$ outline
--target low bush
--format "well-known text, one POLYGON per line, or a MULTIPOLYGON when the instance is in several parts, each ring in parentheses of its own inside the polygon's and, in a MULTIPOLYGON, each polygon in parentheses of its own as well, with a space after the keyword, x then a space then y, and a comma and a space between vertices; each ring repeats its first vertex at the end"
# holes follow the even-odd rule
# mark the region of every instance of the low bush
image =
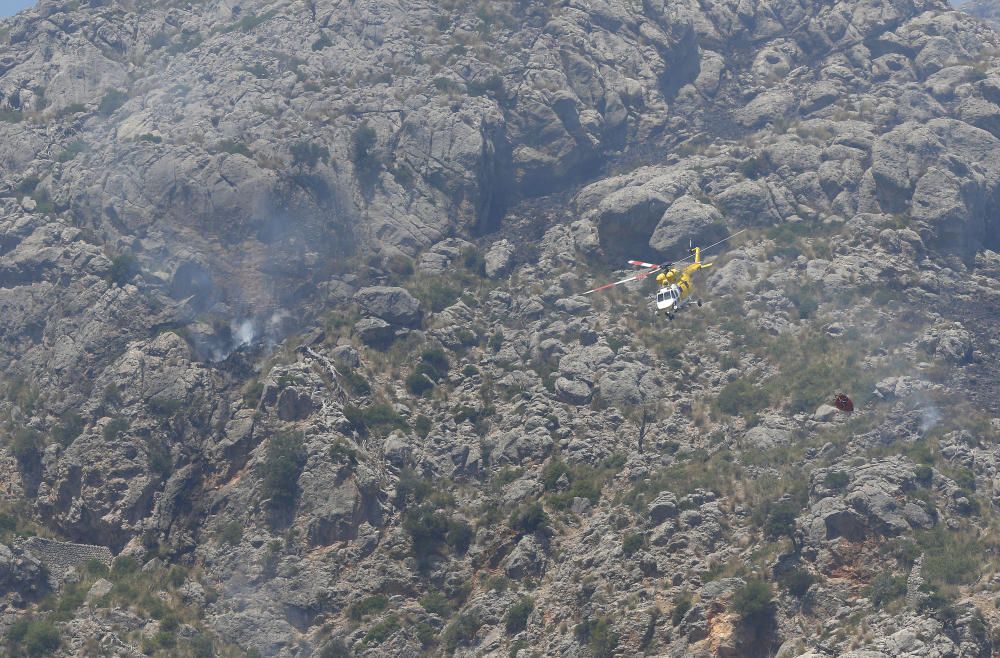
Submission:
POLYGON ((104 427, 102 431, 102 435, 105 441, 115 441, 123 434, 129 430, 129 424, 126 419, 119 417, 115 417, 108 422, 104 427))
POLYGON ((439 592, 435 591, 429 593, 420 599, 419 603, 428 613, 435 614, 446 619, 451 615, 451 606, 449 600, 439 592))
POLYGON ((623 553, 626 557, 630 557, 642 548, 644 544, 644 539, 642 535, 629 533, 625 535, 622 543, 623 553))
POLYGON ((521 534, 530 534, 548 525, 549 521, 548 517, 541 504, 537 501, 514 511, 511 515, 510 526, 521 534))
POLYGON ((467 613, 458 616, 445 630, 442 636, 442 640, 447 651, 452 652, 460 646, 468 646, 472 641, 482 624, 479 616, 474 613, 467 613))
POLYGON ((608 618, 601 617, 596 619, 589 619, 577 625, 574 630, 577 641, 587 646, 594 658, 611 658, 618 644, 619 638, 608 618))
POLYGON ((60 634, 51 620, 37 619, 21 619, 16 621, 11 625, 6 634, 7 647, 11 658, 27 656, 32 658, 55 655, 61 646, 60 634))
POLYGON ((884 571, 876 576, 867 590, 867 595, 869 599, 876 608, 881 608, 893 601, 902 597, 906 594, 907 587, 906 578, 901 575, 896 575, 889 571, 884 571))
POLYGON ((111 268, 109 272, 109 280, 117 285, 122 286, 131 281, 140 271, 140 267, 137 258, 129 252, 123 252, 112 257, 111 263, 111 268))
POLYGON ((363 639, 363 644, 367 646, 373 644, 381 644, 400 628, 399 620, 394 617, 391 617, 378 623, 371 627, 363 639))
POLYGON ((98 113, 105 117, 109 117, 118 109, 128 101, 128 94, 119 90, 109 90, 102 98, 98 106, 98 113))
POLYGON ((70 410, 62 414, 60 418, 60 422, 53 427, 51 434, 53 441, 65 447, 69 446, 82 432, 85 427, 85 422, 82 416, 74 411, 70 410))
POLYGON ((271 437, 261 469, 262 481, 262 496, 269 501, 272 507, 281 510, 288 510, 295 502, 298 492, 298 479, 306 460, 302 433, 282 432, 271 437))
POLYGON ((740 617, 742 621, 757 628, 768 626, 773 622, 774 604, 771 588, 769 584, 758 578, 752 578, 733 595, 732 608, 740 617))
POLYGON ((344 415, 358 433, 365 437, 373 432, 380 434, 387 434, 395 429, 408 430, 407 424, 391 404, 385 403, 376 403, 364 408, 346 404, 343 410, 344 415))
POLYGON ((726 384, 720 392, 716 400, 716 404, 719 410, 731 416, 748 415, 753 414, 767 407, 769 403, 769 397, 767 391, 762 387, 746 379, 740 378, 726 384))
POLYGON ((850 476, 846 473, 842 471, 832 471, 827 473, 823 482, 825 487, 832 489, 842 489, 850 482, 850 476))
POLYGON ((683 591, 674 598, 674 606, 671 615, 671 622, 673 626, 677 626, 682 621, 684 617, 691 608, 693 604, 692 595, 688 591, 683 591))
POLYGON ((523 631, 527 625, 527 620, 534 608, 534 601, 529 597, 522 597, 509 609, 505 617, 505 627, 508 634, 513 635, 523 631))
POLYGON ((815 576, 808 571, 803 569, 796 569, 783 576, 780 582, 791 595, 798 597, 803 596, 816 581, 815 576))
POLYGON ((382 611, 388 606, 388 598, 382 594, 376 594, 351 605, 348 610, 348 614, 349 618, 355 621, 360 621, 365 617, 382 611))

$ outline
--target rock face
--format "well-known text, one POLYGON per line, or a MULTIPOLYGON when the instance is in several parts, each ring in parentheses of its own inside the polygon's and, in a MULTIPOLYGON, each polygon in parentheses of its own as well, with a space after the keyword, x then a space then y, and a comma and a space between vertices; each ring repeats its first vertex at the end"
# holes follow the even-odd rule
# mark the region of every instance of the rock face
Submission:
POLYGON ((391 324, 410 326, 418 325, 422 316, 420 302, 416 299, 405 289, 397 287, 376 286, 364 288, 358 291, 355 296, 355 300, 369 313, 391 324))
POLYGON ((51 655, 525 655, 739 656, 770 647, 780 655, 991 655, 995 648, 990 511, 1000 503, 1000 293, 1000 37, 984 23, 934 0, 838 0, 834 2, 421 2, 44 0, 0 25, 0 627, 6 653, 32 653, 18 638, 47 645, 51 655), (650 323, 643 282, 583 296, 626 259, 685 262, 689 239, 705 246, 741 230, 695 279, 705 306, 691 304, 669 325, 650 323), (840 391, 857 401, 850 416, 829 405, 840 391))

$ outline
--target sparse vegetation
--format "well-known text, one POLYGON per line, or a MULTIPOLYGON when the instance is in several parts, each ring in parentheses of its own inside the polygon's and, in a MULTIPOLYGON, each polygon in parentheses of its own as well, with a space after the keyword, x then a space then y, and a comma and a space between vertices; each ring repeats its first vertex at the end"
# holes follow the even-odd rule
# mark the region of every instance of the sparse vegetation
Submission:
POLYGON ((381 435, 387 434, 395 429, 408 430, 408 425, 390 403, 375 403, 363 408, 352 405, 345 405, 343 411, 344 415, 358 433, 365 437, 374 432, 381 435))
POLYGON ((7 649, 11 658, 29 657, 36 658, 54 655, 61 646, 61 641, 59 633, 54 624, 49 620, 42 618, 23 618, 14 622, 7 631, 6 638, 7 649))
POLYGON ((754 414, 768 406, 769 398, 767 391, 761 386, 754 383, 749 380, 741 378, 728 383, 722 388, 715 403, 720 411, 733 416, 754 414))
POLYGON ((98 113, 102 116, 109 117, 118 109, 128 101, 128 95, 121 90, 111 89, 102 98, 98 106, 98 113))
POLYGON ((129 252, 122 252, 112 257, 111 262, 111 268, 109 272, 109 280, 117 285, 122 286, 131 281, 140 271, 138 260, 134 255, 129 252))
POLYGON ((771 587, 768 583, 758 578, 751 578, 733 595, 732 608, 740 617, 743 622, 755 628, 761 628, 768 627, 773 622, 774 604, 771 587))
POLYGON ((446 627, 442 635, 442 639, 445 649, 450 653, 460 646, 465 646, 469 645, 475 636, 482 624, 480 618, 474 612, 460 615, 446 627))
POLYGON ((527 620, 534 608, 534 601, 529 597, 523 597, 511 606, 505 617, 505 627, 508 634, 514 635, 524 630, 527 625, 527 620))
POLYGON ((872 582, 866 594, 876 608, 881 608, 895 600, 900 598, 906 594, 906 579, 904 576, 895 574, 889 571, 885 571, 878 574, 872 582))
POLYGON ((586 620, 577 625, 574 631, 577 641, 587 646, 594 658, 611 658, 618 644, 619 636, 613 629, 612 622, 607 618, 601 617, 599 618, 586 620))
POLYGON ((631 533, 625 535, 623 539, 622 546, 623 554, 628 558, 640 550, 644 544, 644 540, 643 535, 631 533))
POLYGON ((271 437, 261 469, 262 481, 262 497, 270 502, 272 509, 279 512, 286 512, 294 505, 298 492, 298 478, 305 464, 306 456, 301 433, 289 432, 282 432, 271 437))
POLYGON ((360 621, 366 617, 383 611, 388 606, 388 598, 382 594, 377 594, 366 598, 359 602, 352 604, 348 610, 348 614, 349 618, 355 621, 360 621))

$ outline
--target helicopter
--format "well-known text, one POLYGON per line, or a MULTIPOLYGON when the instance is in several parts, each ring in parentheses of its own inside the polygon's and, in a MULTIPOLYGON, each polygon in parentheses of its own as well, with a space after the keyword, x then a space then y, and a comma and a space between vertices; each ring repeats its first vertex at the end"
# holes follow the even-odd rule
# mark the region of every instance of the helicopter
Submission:
MULTIPOLYGON (((714 247, 745 231, 741 230, 705 248, 695 247, 689 242, 689 257, 677 262, 657 264, 636 260, 629 260, 629 264, 643 269, 624 279, 597 287, 584 293, 589 294, 630 282, 643 280, 655 274, 658 288, 652 300, 657 315, 663 314, 667 319, 672 320, 677 312, 691 302, 690 296, 693 286, 692 276, 698 271, 711 267, 713 263, 701 262, 701 252, 714 247), (675 267, 693 258, 693 262, 680 270, 675 267)), ((700 307, 703 301, 699 299, 695 302, 700 307)))

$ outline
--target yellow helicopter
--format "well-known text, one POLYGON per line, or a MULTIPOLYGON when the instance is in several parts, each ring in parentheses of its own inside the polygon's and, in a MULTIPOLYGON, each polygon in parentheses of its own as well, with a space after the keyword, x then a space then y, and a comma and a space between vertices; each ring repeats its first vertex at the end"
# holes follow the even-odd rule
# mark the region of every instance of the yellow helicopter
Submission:
MULTIPOLYGON (((642 280, 656 273, 658 289, 652 301, 657 315, 662 314, 672 321, 676 312, 688 304, 693 286, 692 276, 697 272, 712 266, 712 263, 701 262, 701 252, 714 247, 745 231, 739 231, 718 242, 703 249, 699 247, 690 246, 689 257, 675 263, 656 264, 635 260, 627 261, 631 265, 640 267, 644 269, 622 280, 600 286, 584 293, 589 294, 634 281, 642 280), (680 270, 675 267, 692 258, 693 262, 680 270)), ((697 302, 698 306, 702 305, 700 298, 697 302)))

